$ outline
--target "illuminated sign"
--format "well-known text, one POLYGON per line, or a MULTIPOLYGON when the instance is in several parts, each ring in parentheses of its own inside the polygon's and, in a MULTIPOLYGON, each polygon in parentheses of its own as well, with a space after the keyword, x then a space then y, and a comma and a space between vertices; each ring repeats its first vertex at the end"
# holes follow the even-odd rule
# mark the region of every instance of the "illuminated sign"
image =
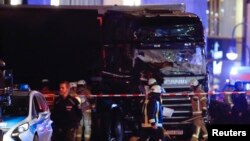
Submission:
POLYGON ((215 59, 213 62, 213 74, 216 75, 220 75, 222 71, 222 67, 223 63, 221 60, 219 61, 215 60, 217 59, 222 59, 223 57, 223 51, 219 51, 220 44, 216 41, 214 44, 214 49, 210 51, 212 55, 212 58, 215 59))

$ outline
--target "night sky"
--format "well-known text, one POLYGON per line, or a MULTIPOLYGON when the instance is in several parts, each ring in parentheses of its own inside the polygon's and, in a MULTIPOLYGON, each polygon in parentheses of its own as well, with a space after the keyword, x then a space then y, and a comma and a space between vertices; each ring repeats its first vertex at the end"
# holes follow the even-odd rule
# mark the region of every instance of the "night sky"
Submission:
POLYGON ((45 78, 49 79, 55 87, 59 81, 64 80, 72 81, 82 79, 88 79, 92 73, 100 68, 100 49, 101 45, 100 40, 100 28, 98 27, 97 16, 97 11, 93 10, 65 9, 67 8, 62 9, 45 7, 41 8, 7 7, 0 7, 0 56, 7 64, 8 68, 13 69, 15 83, 28 83, 35 89, 37 89, 41 80, 45 78))

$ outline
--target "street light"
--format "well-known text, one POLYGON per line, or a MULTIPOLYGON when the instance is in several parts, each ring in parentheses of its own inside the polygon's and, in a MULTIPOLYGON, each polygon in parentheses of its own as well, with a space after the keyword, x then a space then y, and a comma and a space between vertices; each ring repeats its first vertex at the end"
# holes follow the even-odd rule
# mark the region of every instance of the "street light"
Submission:
POLYGON ((232 34, 231 46, 229 48, 227 54, 226 52, 226 57, 230 60, 232 61, 236 59, 237 59, 238 55, 236 48, 236 39, 234 39, 236 28, 240 26, 241 25, 246 25, 243 23, 238 23, 240 24, 236 24, 233 29, 232 34))
MULTIPOLYGON (((226 52, 226 56, 228 59, 233 61, 233 60, 237 59, 238 55, 236 48, 236 39, 234 39, 236 29, 241 25, 243 25, 244 28, 242 29, 245 30, 249 27, 248 26, 246 23, 242 22, 243 23, 236 24, 233 29, 232 34, 231 46, 229 48, 227 54, 226 52)), ((242 46, 243 44, 243 48, 246 47, 249 51, 250 54, 250 48, 246 45, 246 41, 244 39, 245 38, 247 37, 243 37, 242 46)), ((244 36, 246 36, 245 33, 244 36)), ((244 52, 243 52, 241 53, 246 53, 244 52)))
POLYGON ((236 49, 236 47, 234 46, 230 46, 228 52, 227 51, 226 56, 229 60, 234 61, 236 58, 237 60, 238 55, 236 49))

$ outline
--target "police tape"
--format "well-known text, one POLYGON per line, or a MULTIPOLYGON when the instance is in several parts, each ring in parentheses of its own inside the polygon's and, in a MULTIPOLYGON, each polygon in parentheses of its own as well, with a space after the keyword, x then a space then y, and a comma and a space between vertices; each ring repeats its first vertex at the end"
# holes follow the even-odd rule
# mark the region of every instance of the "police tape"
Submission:
MULTIPOLYGON (((219 94, 226 95, 243 94, 250 95, 250 91, 243 92, 243 91, 241 92, 215 92, 199 93, 192 93, 188 92, 176 93, 162 93, 161 96, 166 97, 183 96, 190 96, 207 95, 221 95, 219 94)), ((90 97, 102 98, 109 97, 144 97, 147 95, 145 94, 117 94, 113 93, 115 94, 99 94, 87 95, 90 97)), ((51 94, 46 96, 46 93, 45 96, 46 98, 55 96, 56 95, 51 95, 51 94)))
MULTIPOLYGON (((161 96, 171 97, 172 95, 172 97, 177 96, 191 96, 206 95, 217 95, 221 94, 226 95, 241 94, 243 94, 250 95, 250 91, 246 92, 216 92, 200 93, 190 93, 186 92, 178 93, 162 93, 161 96)), ((98 97, 96 98, 105 97, 145 97, 146 94, 95 94, 97 95, 92 95, 89 97, 98 97)))
MULTIPOLYGON (((166 97, 182 96, 191 96, 206 95, 217 95, 221 94, 226 95, 241 94, 243 94, 250 95, 250 92, 216 92, 200 93, 189 93, 186 92, 182 93, 164 93, 160 95, 166 97)), ((144 94, 99 94, 95 95, 91 95, 91 97, 143 97, 146 95, 144 94)))

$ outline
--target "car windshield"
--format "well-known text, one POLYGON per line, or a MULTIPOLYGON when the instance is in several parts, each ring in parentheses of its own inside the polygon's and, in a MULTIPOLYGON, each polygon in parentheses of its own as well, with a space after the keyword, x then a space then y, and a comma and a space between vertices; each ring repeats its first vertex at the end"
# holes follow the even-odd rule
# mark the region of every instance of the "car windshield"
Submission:
POLYGON ((11 102, 12 103, 11 106, 7 106, 3 108, 3 116, 27 116, 29 111, 29 97, 27 96, 13 96, 11 102))
POLYGON ((136 53, 137 58, 138 58, 143 62, 148 64, 153 67, 158 69, 163 75, 184 75, 188 74, 193 75, 199 75, 204 74, 206 73, 205 62, 205 57, 203 49, 200 47, 192 47, 188 48, 181 48, 161 49, 138 49, 136 53))

